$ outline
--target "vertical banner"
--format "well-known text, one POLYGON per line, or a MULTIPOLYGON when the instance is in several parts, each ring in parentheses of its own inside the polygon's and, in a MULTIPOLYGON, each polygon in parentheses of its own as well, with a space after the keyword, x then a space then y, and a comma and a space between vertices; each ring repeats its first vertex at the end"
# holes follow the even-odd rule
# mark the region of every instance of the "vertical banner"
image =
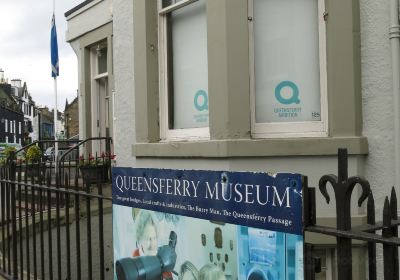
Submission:
POLYGON ((253 280, 264 279, 268 280, 277 279, 303 280, 303 236, 302 213, 302 176, 298 174, 280 173, 272 175, 265 173, 154 169, 129 168, 113 168, 113 223, 115 274, 115 279, 121 280, 152 279, 187 279, 233 280, 240 279, 253 280))

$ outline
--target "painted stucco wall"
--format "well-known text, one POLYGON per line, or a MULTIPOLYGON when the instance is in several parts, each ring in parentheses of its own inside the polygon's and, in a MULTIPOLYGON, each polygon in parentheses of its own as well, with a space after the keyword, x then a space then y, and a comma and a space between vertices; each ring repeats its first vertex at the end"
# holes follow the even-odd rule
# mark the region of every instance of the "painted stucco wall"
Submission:
POLYGON ((112 0, 96 0, 73 13, 67 17, 68 25, 68 29, 66 32, 66 41, 69 42, 107 23, 112 21, 113 17, 113 5, 112 0))
MULTIPOLYGON (((360 1, 361 19, 361 34, 362 78, 363 114, 363 135, 368 136, 369 146, 369 154, 365 163, 365 176, 369 181, 373 190, 377 212, 375 218, 382 220, 382 212, 385 196, 389 196, 391 188, 395 184, 394 161, 394 135, 392 83, 392 75, 391 52, 389 36, 390 16, 390 1, 384 0, 367 0, 365 1, 360 1)), ((383 273, 381 265, 378 270, 378 275, 377 279, 383 279, 383 273)), ((380 262, 383 260, 382 251, 378 250, 377 254, 380 262)))
POLYGON ((115 152, 119 166, 132 166, 136 163, 131 151, 135 140, 135 120, 134 115, 135 111, 134 100, 134 86, 133 63, 133 1, 114 0, 113 4, 114 6, 113 11, 114 15, 113 26, 113 45, 114 67, 115 82, 114 115, 115 115, 114 124, 115 131, 114 136, 114 146, 115 152))
MULTIPOLYGON (((349 164, 349 175, 362 175, 370 182, 375 198, 377 212, 377 219, 381 219, 381 214, 384 197, 390 194, 390 188, 394 185, 393 124, 392 80, 391 69, 391 53, 388 33, 389 25, 389 0, 368 0, 360 2, 361 43, 362 111, 363 122, 362 135, 367 136, 369 144, 369 156, 351 156, 349 164)), ((208 159, 199 159, 143 158, 135 159, 132 154, 132 146, 135 141, 135 122, 141 119, 134 119, 134 109, 133 42, 133 14, 132 1, 114 0, 114 20, 113 24, 114 42, 115 104, 115 127, 114 144, 119 166, 126 166, 192 169, 267 171, 272 172, 280 171, 299 172, 309 176, 309 182, 311 186, 317 186, 319 178, 323 175, 329 173, 337 174, 337 165, 336 158, 331 156, 242 158, 208 159)), ((328 207, 318 193, 318 212, 320 216, 329 217, 335 216, 335 208, 332 204, 328 207)), ((355 201, 359 196, 358 188, 353 194, 353 214, 364 214, 364 208, 357 209, 355 201)), ((379 270, 378 279, 382 278, 382 270, 379 270)), ((329 194, 333 197, 332 190, 328 188, 329 194)))
MULTIPOLYGON (((211 159, 205 158, 198 159, 182 158, 178 159, 166 158, 134 158, 132 148, 135 141, 135 123, 140 122, 141 118, 135 119, 135 103, 133 65, 133 10, 132 3, 120 0, 115 0, 113 11, 114 16, 113 29, 114 72, 115 76, 115 116, 114 125, 115 129, 114 140, 114 145, 118 166, 135 167, 133 166, 144 167, 175 168, 182 169, 206 169, 239 171, 298 172, 309 176, 309 185, 317 187, 320 176, 331 173, 337 174, 337 159, 333 156, 319 156, 251 157, 211 159)), ((350 156, 349 169, 349 176, 356 175, 364 176, 365 156, 350 156)), ((317 204, 319 216, 326 217, 335 217, 335 208, 332 202, 328 207, 318 191, 318 198, 317 204)), ((364 208, 359 208, 353 203, 353 214, 365 214, 364 208)), ((353 194, 354 202, 359 197, 358 188, 353 194)), ((334 197, 332 190, 328 188, 331 198, 334 197)))
POLYGON ((384 196, 389 194, 389 189, 394 183, 394 175, 393 118, 391 56, 390 42, 388 33, 390 24, 389 19, 390 12, 389 7, 389 1, 383 0, 369 0, 365 1, 361 1, 361 38, 362 72, 363 114, 363 135, 368 136, 369 146, 369 154, 366 161, 365 168, 366 177, 370 180, 371 185, 374 189, 374 194, 377 201, 382 205, 382 201, 384 196))

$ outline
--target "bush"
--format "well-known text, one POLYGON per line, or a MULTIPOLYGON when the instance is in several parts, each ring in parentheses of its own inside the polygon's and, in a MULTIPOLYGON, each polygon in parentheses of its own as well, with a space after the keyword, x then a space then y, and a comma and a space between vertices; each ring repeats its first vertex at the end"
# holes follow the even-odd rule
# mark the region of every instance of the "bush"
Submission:
POLYGON ((7 146, 4 150, 4 154, 6 159, 10 156, 11 152, 15 152, 16 151, 16 147, 12 146, 7 146))
POLYGON ((28 148, 26 155, 26 160, 30 162, 38 162, 40 159, 42 155, 41 149, 38 146, 34 145, 28 148))

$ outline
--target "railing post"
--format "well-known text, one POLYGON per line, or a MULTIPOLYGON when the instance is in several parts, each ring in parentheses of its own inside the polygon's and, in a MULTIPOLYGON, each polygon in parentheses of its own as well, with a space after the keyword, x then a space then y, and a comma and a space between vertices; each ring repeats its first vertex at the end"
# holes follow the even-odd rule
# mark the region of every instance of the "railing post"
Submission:
MULTIPOLYGON (((319 187, 328 204, 330 199, 327 189, 327 184, 330 183, 334 190, 336 201, 336 213, 337 229, 341 231, 351 231, 351 195, 354 188, 358 183, 362 188, 362 194, 358 201, 358 205, 361 206, 364 200, 368 197, 371 192, 369 182, 360 177, 352 177, 348 178, 348 158, 346 149, 338 149, 338 176, 332 175, 326 175, 322 176, 319 182, 319 187)), ((352 245, 351 238, 337 236, 337 257, 338 279, 352 280, 352 245)))
POLYGON ((313 249, 313 245, 308 243, 304 243, 304 264, 305 268, 304 273, 304 279, 307 280, 315 280, 315 265, 313 255, 312 253, 313 249))
MULTIPOLYGON (((393 262, 395 251, 398 248, 391 245, 383 244, 383 255, 384 275, 384 279, 387 280, 396 280, 394 271, 393 262)), ((389 201, 387 197, 386 197, 384 205, 383 214, 383 220, 382 237, 387 238, 389 238, 393 236, 393 234, 391 226, 391 217, 389 201)))
POLYGON ((316 224, 316 197, 315 188, 309 188, 308 185, 308 177, 304 176, 303 177, 303 221, 304 227, 311 226, 316 224))
MULTIPOLYGON (((375 280, 377 279, 376 268, 376 244, 372 242, 368 242, 368 262, 369 276, 369 280, 375 280)), ((375 210, 374 199, 372 193, 371 193, 368 198, 367 205, 367 223, 370 225, 375 225, 375 210)))
MULTIPOLYGON (((396 220, 398 219, 397 208, 397 198, 396 194, 395 189, 393 186, 392 189, 390 199, 390 206, 391 218, 392 220, 396 220)), ((394 279, 399 279, 399 258, 398 249, 397 247, 393 247, 394 250, 393 265, 394 279)), ((397 225, 396 225, 392 227, 393 237, 398 237, 398 229, 397 225)))
POLYGON ((9 157, 10 171, 10 180, 12 183, 10 184, 11 200, 11 215, 12 237, 12 274, 14 279, 18 279, 18 257, 17 252, 18 252, 17 248, 18 244, 17 237, 17 231, 16 226, 17 228, 16 205, 16 190, 15 186, 16 176, 16 164, 15 159, 16 157, 14 152, 11 152, 10 159, 9 157))

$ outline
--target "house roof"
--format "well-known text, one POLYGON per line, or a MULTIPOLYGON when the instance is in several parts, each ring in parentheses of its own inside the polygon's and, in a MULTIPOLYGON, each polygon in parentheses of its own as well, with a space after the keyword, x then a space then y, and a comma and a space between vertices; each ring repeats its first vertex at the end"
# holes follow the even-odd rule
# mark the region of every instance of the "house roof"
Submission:
POLYGON ((73 13, 77 11, 88 4, 94 1, 95 0, 87 0, 74 7, 66 12, 65 12, 64 16, 67 17, 73 13))
POLYGON ((19 98, 23 98, 25 91, 27 91, 27 87, 25 81, 22 87, 18 87, 18 96, 19 98))
POLYGON ((7 93, 6 93, 4 89, 0 87, 0 105, 1 105, 7 108, 16 112, 21 113, 21 110, 18 105, 16 101, 7 93))
POLYGON ((42 120, 41 118, 42 123, 54 124, 54 120, 48 116, 44 114, 42 114, 42 120))
POLYGON ((78 102, 78 97, 74 97, 76 98, 70 103, 69 104, 67 99, 66 102, 66 103, 65 107, 64 112, 68 110, 74 103, 78 102))
POLYGON ((0 90, 0 99, 4 99, 7 100, 12 101, 12 99, 1 87, 0 90))

